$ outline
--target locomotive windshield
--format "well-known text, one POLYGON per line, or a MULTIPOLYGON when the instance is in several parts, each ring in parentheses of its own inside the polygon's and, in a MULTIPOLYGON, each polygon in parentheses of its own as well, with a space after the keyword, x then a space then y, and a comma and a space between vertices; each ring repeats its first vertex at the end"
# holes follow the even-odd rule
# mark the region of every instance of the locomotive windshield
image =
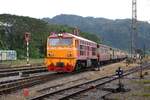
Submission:
POLYGON ((49 45, 52 46, 70 46, 72 43, 72 38, 50 38, 48 41, 49 45))

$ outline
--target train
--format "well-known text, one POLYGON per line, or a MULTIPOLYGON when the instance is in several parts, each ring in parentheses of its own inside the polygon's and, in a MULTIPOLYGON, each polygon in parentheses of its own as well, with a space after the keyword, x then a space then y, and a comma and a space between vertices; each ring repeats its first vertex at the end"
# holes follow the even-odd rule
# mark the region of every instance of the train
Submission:
POLYGON ((92 41, 74 34, 69 33, 65 32, 61 32, 63 33, 54 33, 50 34, 47 39, 46 50, 46 55, 44 63, 49 71, 60 72, 71 72, 76 71, 89 67, 96 67, 101 65, 102 64, 106 63, 119 61, 125 59, 127 56, 127 52, 126 52, 122 50, 118 49, 106 45, 95 43, 97 42, 92 41))

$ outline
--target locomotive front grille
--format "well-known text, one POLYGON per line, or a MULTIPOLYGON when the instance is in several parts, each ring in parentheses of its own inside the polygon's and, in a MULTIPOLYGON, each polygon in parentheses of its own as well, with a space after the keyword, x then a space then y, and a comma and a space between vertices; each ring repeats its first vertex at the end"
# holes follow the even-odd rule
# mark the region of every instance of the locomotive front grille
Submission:
POLYGON ((64 63, 62 62, 58 62, 57 61, 56 66, 60 67, 64 67, 64 63))

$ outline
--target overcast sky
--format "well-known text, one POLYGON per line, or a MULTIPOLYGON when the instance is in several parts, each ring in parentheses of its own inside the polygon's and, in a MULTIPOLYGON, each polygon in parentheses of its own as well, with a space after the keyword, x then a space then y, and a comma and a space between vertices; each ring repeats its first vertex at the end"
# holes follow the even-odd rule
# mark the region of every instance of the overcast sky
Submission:
MULTIPOLYGON (((36 18, 50 17, 51 18, 59 14, 73 14, 82 16, 86 17, 87 16, 98 17, 102 17, 112 19, 118 19, 131 18, 132 12, 131 14, 132 8, 132 0, 0 0, 0 14, 6 13, 11 14, 26 16, 28 16, 36 18)), ((137 12, 138 20, 147 21, 149 21, 150 23, 150 0, 137 0, 137 12)))

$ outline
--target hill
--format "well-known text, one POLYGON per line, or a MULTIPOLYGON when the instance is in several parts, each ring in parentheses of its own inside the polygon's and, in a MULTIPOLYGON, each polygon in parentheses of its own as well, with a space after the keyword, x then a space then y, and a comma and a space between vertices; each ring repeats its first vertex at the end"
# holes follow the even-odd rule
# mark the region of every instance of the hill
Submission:
MULTIPOLYGON (((35 58, 44 57, 45 46, 47 37, 48 36, 50 32, 58 32, 62 31, 71 32, 75 29, 73 27, 69 27, 64 25, 56 25, 51 24, 51 25, 46 22, 45 22, 42 20, 28 17, 20 16, 5 14, 1 14, 0 17, 0 50, 3 49, 12 49, 17 51, 17 54, 19 58, 25 58, 26 56, 26 47, 24 39, 24 34, 25 32, 29 32, 31 33, 30 48, 30 57, 35 58)), ((93 34, 92 34, 85 32, 81 32, 80 35, 94 41, 99 42, 100 39, 96 36, 93 34)))
MULTIPOLYGON (((110 45, 115 47, 117 48, 126 49, 124 50, 129 50, 130 45, 130 41, 131 25, 131 20, 129 19, 121 19, 113 20, 102 18, 85 17, 74 15, 67 15, 63 14, 53 17, 52 19, 48 18, 43 18, 43 20, 51 24, 55 24, 68 25, 72 27, 76 27, 75 26, 81 29, 81 31, 94 33, 101 37, 101 40, 102 38, 104 44, 110 45)), ((137 43, 138 48, 143 48, 144 45, 146 45, 146 48, 150 48, 150 44, 149 46, 150 40, 150 24, 147 22, 138 21, 138 26, 137 43)))

